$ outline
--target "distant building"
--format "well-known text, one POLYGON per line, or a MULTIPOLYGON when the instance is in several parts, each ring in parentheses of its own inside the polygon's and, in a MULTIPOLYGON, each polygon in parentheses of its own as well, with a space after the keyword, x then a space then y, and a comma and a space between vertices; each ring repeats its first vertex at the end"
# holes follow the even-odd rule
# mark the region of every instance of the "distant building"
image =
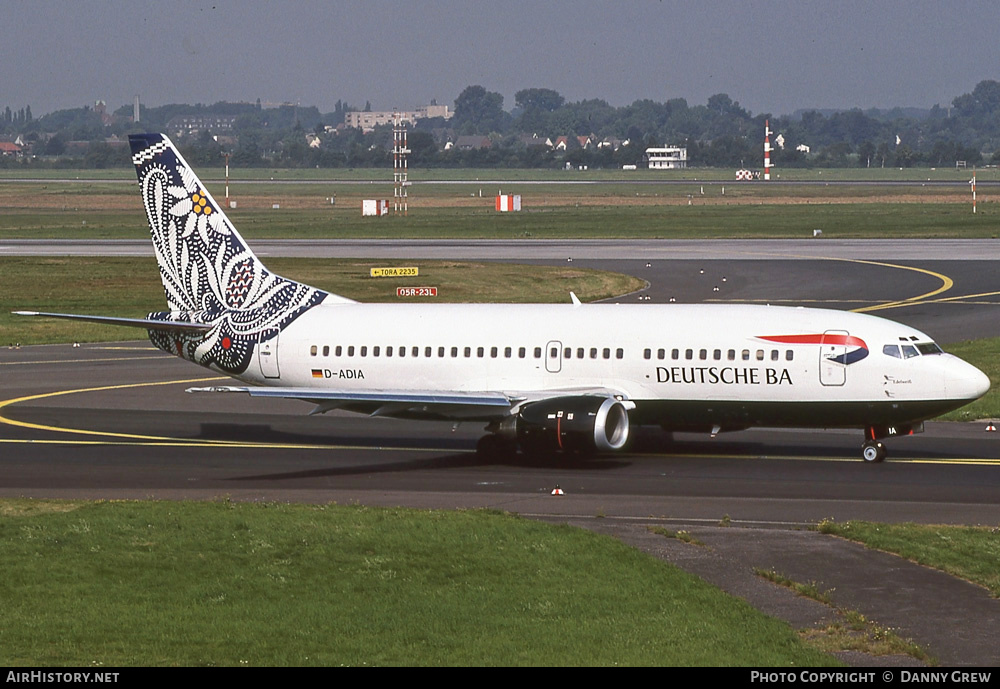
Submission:
POLYGON ((459 136, 455 143, 455 147, 459 150, 473 150, 485 148, 491 148, 491 141, 487 136, 472 135, 466 136, 459 136))
POLYGON ((22 150, 21 146, 11 142, 0 141, 0 155, 5 156, 9 156, 20 157, 22 150))
POLYGON ((228 131, 234 128, 238 116, 232 115, 228 116, 222 115, 188 115, 184 116, 176 116, 170 119, 167 124, 167 130, 181 136, 187 134, 196 134, 205 130, 212 132, 228 131))
POLYGON ((106 102, 102 100, 95 101, 94 112, 101 118, 103 126, 109 126, 114 123, 114 118, 107 110, 106 102))
POLYGON ((418 107, 414 113, 417 119, 440 117, 446 120, 451 118, 453 115, 450 110, 448 105, 434 105, 418 107))
POLYGON ((686 147, 670 147, 656 148, 652 147, 646 149, 646 153, 649 169, 684 169, 687 165, 687 151, 686 147))
POLYGON ((615 137, 606 137, 596 145, 601 149, 607 149, 609 148, 613 151, 617 151, 620 147, 629 145, 629 141, 623 141, 615 137))
POLYGON ((519 142, 528 148, 537 147, 545 147, 551 149, 554 145, 551 139, 544 137, 540 137, 536 134, 521 134, 518 138, 519 142))
POLYGON ((372 131, 375 127, 393 124, 397 112, 402 122, 412 124, 421 119, 440 117, 444 119, 450 119, 453 115, 447 105, 430 105, 419 107, 412 111, 348 111, 345 115, 345 124, 349 127, 361 128, 366 133, 372 131))

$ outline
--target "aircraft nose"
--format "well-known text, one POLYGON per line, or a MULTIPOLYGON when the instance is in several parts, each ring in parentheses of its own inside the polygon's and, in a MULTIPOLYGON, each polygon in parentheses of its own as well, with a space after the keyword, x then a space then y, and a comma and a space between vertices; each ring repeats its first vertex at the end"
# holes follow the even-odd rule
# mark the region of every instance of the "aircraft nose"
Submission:
POLYGON ((990 381, 987 375, 977 368, 960 359, 953 357, 946 374, 948 397, 959 399, 975 400, 986 394, 990 387, 990 381))

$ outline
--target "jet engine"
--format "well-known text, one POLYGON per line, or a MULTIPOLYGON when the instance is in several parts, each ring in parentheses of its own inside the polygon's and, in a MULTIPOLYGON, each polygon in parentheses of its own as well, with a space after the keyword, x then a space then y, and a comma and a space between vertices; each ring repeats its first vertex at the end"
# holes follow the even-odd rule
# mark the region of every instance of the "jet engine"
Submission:
POLYGON ((628 411, 636 407, 633 402, 612 397, 584 396, 570 396, 543 400, 527 404, 517 414, 515 424, 517 441, 526 451, 603 452, 622 450, 628 440, 630 427, 628 411))

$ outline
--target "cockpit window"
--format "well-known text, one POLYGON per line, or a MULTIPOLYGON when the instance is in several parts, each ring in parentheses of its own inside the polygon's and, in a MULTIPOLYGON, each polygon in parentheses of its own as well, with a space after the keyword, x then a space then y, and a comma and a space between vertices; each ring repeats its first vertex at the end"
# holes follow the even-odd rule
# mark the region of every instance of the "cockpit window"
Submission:
POLYGON ((883 345, 883 354, 896 358, 902 358, 899 349, 898 345, 883 345))
POLYGON ((905 344, 901 346, 903 357, 906 359, 914 357, 919 356, 919 353, 916 347, 911 345, 905 344))
POLYGON ((924 355, 934 354, 938 354, 943 353, 942 349, 939 346, 932 342, 926 343, 918 343, 916 346, 920 353, 924 355))

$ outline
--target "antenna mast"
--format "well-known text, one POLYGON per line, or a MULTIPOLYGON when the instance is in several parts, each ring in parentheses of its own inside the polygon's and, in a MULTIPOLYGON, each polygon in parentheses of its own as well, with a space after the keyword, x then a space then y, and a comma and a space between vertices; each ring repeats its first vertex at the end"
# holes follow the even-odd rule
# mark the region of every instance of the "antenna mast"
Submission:
POLYGON ((410 151, 407 146, 407 132, 401 112, 395 111, 393 115, 393 137, 394 145, 393 149, 394 165, 394 214, 402 213, 406 217, 408 201, 407 194, 407 188, 409 184, 407 177, 407 156, 410 151))

